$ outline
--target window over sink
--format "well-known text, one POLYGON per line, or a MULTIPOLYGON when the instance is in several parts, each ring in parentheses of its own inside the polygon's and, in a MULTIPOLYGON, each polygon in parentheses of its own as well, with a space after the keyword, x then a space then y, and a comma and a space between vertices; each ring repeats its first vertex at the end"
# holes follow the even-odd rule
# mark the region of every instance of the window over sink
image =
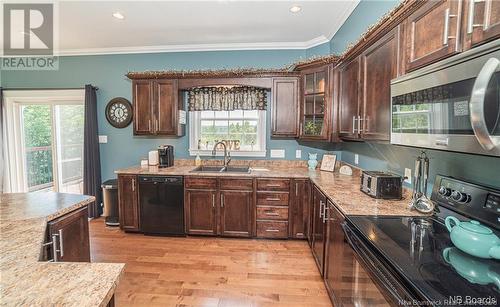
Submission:
MULTIPOLYGON (((190 129, 190 155, 195 155, 198 153, 202 156, 211 156, 215 144, 219 141, 223 141, 226 145, 228 150, 232 156, 261 157, 266 157, 266 111, 262 110, 235 110, 231 111, 189 111, 190 129)), ((223 155, 222 151, 218 151, 216 155, 223 155)))

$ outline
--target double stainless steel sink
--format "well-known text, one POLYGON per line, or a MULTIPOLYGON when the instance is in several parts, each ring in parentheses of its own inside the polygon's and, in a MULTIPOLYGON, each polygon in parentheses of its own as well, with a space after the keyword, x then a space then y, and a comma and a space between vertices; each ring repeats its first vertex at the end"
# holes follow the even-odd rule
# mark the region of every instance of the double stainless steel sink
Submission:
POLYGON ((199 166, 190 171, 192 172, 197 172, 216 173, 250 173, 250 167, 248 166, 199 166))

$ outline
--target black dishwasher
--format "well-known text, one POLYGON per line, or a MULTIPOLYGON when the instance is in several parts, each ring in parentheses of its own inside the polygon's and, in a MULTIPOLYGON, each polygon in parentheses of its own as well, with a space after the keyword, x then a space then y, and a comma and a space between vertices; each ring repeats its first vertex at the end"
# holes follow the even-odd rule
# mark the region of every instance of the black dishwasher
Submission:
POLYGON ((184 200, 183 177, 179 176, 139 176, 139 193, 141 230, 146 234, 171 235, 179 236, 185 234, 184 229, 184 221, 183 204, 184 200))

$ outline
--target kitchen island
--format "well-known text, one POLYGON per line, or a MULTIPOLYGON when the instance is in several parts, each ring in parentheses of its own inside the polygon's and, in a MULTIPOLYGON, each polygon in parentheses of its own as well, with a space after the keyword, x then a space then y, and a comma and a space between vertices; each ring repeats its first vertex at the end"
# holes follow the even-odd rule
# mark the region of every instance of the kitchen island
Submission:
POLYGON ((113 296, 125 264, 117 263, 59 262, 45 262, 42 256, 43 252, 42 245, 45 241, 48 222, 52 221, 87 206, 94 201, 93 197, 81 195, 47 192, 23 193, 0 194, 0 289, 0 305, 11 306, 106 306, 113 303, 113 296))

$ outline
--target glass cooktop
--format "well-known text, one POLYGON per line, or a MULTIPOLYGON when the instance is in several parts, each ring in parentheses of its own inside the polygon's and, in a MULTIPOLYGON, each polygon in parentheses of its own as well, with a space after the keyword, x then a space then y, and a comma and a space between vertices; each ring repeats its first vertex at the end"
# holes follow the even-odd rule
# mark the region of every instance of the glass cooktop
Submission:
POLYGON ((474 305, 478 306, 497 305, 500 297, 500 261, 477 258, 462 252, 455 247, 450 239, 449 233, 444 224, 436 218, 349 216, 349 220, 362 235, 383 257, 398 274, 410 289, 435 305, 474 305))

